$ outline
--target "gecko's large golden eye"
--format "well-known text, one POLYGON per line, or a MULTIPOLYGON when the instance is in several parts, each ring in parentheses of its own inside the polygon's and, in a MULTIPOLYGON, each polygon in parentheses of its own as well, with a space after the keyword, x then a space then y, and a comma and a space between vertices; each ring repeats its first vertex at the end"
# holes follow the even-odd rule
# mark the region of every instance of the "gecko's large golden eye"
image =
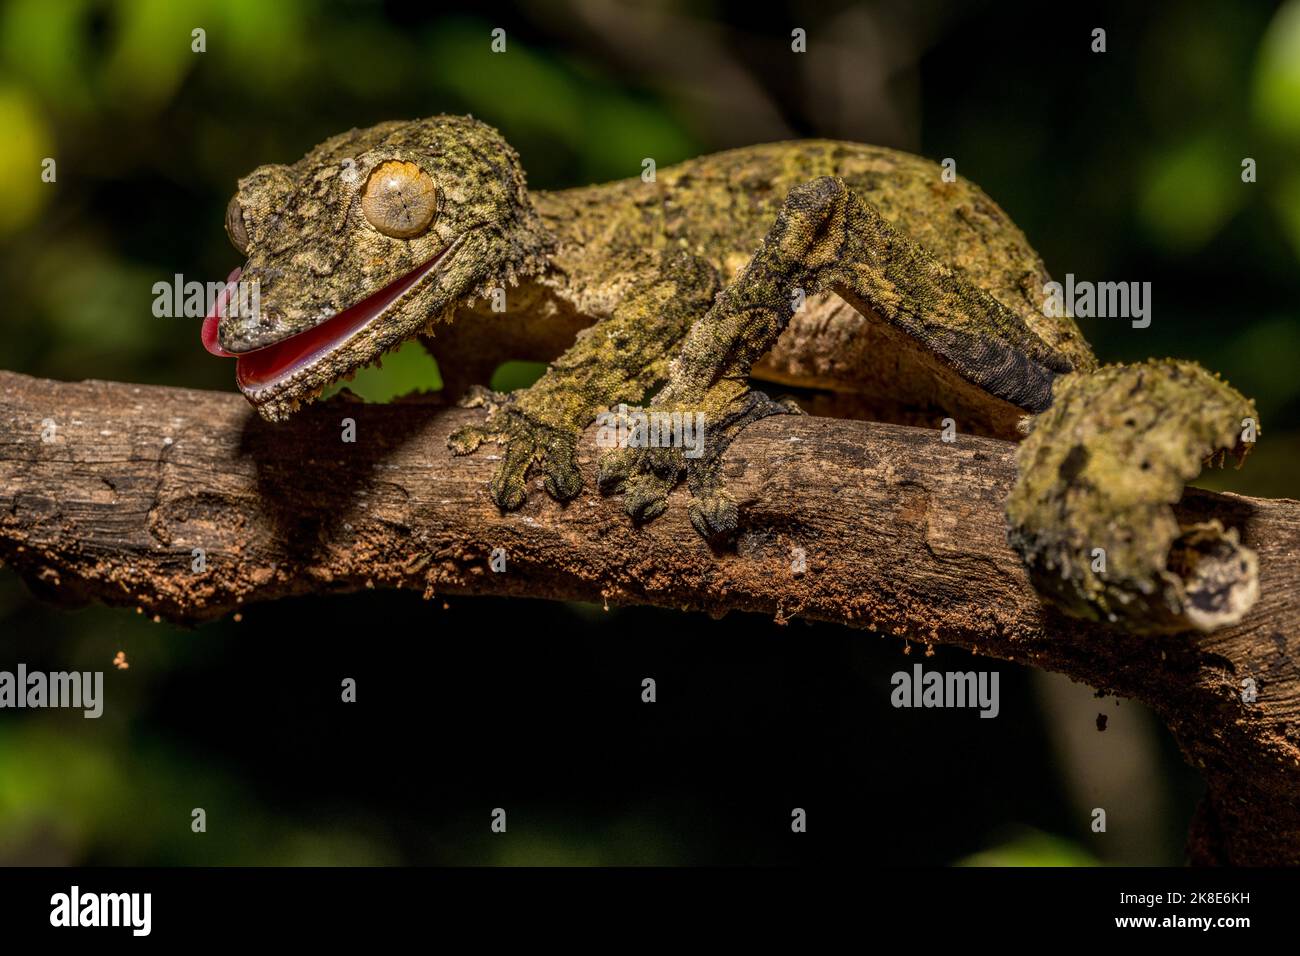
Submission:
POLYGON ((431 177, 413 162, 387 161, 375 168, 367 180, 361 200, 362 210, 367 220, 380 232, 391 237, 405 239, 418 235, 428 228, 437 211, 439 201, 438 190, 431 177))
POLYGON ((231 198, 227 208, 225 225, 228 236, 235 247, 242 255, 248 255, 249 239, 242 215, 242 209, 237 195, 231 198))

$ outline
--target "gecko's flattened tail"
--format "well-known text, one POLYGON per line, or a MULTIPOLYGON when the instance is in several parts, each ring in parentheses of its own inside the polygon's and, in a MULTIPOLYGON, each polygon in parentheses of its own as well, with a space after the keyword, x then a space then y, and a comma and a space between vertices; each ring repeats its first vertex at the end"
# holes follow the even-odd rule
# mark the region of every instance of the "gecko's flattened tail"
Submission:
POLYGON ((1173 507, 1206 461, 1223 460, 1230 452, 1244 459, 1259 428, 1255 406, 1232 388, 1194 363, 1165 360, 1106 367, 1091 375, 1068 375, 1057 383, 1053 407, 1035 418, 1017 454, 1020 476, 1008 500, 1009 540, 1025 559, 1037 588, 1070 614, 1116 624, 1138 633, 1168 633, 1192 630, 1208 631, 1238 622, 1258 598, 1258 559, 1234 528, 1225 529, 1217 519, 1180 524, 1173 507))

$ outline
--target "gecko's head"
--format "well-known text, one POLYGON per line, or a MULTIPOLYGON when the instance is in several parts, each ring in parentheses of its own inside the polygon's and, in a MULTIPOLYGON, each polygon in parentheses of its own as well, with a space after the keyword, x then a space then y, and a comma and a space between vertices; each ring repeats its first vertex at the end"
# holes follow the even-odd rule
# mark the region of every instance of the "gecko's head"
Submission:
POLYGON ((316 147, 294 165, 263 165, 241 180, 227 210, 226 230, 234 246, 248 259, 204 324, 203 343, 212 353, 237 357, 237 385, 266 419, 283 419, 326 387, 443 318, 459 304, 541 268, 549 241, 528 200, 517 155, 493 128, 467 117, 435 117, 413 122, 391 122, 342 134, 316 147))

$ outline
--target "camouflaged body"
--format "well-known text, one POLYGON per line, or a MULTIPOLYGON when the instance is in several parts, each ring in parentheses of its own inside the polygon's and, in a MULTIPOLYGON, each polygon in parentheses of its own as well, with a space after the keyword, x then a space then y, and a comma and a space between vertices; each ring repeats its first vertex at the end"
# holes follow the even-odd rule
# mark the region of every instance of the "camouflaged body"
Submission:
MULTIPOLYGON (((985 193, 963 179, 945 183, 938 164, 891 149, 830 141, 778 143, 723 152, 659 170, 651 183, 638 177, 599 186, 529 194, 519 157, 495 129, 469 118, 442 116, 408 123, 391 122, 334 136, 291 165, 262 165, 240 181, 237 198, 243 235, 248 256, 242 279, 260 284, 261 313, 221 324, 220 345, 235 353, 262 347, 320 323, 454 244, 443 280, 417 289, 402 309, 404 320, 385 322, 307 378, 277 385, 269 396, 256 396, 262 414, 281 419, 297 404, 267 399, 311 393, 423 330, 436 334, 439 322, 476 316, 483 327, 441 336, 441 363, 454 367, 461 351, 470 364, 513 357, 553 359, 577 328, 610 316, 632 287, 654 280, 664 249, 684 251, 713 265, 725 285, 750 260, 791 189, 820 176, 835 176, 875 206, 886 221, 1015 312, 1044 343, 1082 371, 1096 366, 1090 350, 1070 317, 1048 317, 1040 307, 1047 271, 1021 232, 985 193), (426 234, 396 240, 373 229, 361 214, 360 194, 372 170, 388 160, 414 162, 431 173, 442 195, 438 214, 426 234), (485 303, 493 289, 510 289, 511 308, 497 316, 485 303), (520 355, 494 354, 513 343, 520 355)), ((831 295, 820 295, 795 317, 787 334, 754 370, 758 378, 940 405, 944 389, 959 386, 910 342, 831 295)), ((1012 412, 1004 410, 997 426, 976 429, 1006 435, 1012 412)), ((966 316, 956 309, 948 321, 962 324, 966 316)))
POLYGON ((822 176, 839 177, 853 193, 870 202, 886 221, 1015 312, 1043 342, 1083 372, 1095 368, 1096 360, 1072 317, 1043 314, 1044 284, 1051 280, 1040 258, 1008 216, 978 187, 963 178, 945 183, 942 168, 930 160, 887 148, 827 140, 804 140, 741 148, 694 159, 657 171, 653 183, 634 178, 604 185, 533 195, 544 222, 559 242, 552 261, 562 275, 554 280, 579 306, 592 313, 608 312, 629 280, 623 277, 653 262, 662 248, 675 245, 713 264, 726 284, 750 262, 791 190, 822 176))
MULTIPOLYGON (((1097 366, 1095 357, 1071 316, 1049 316, 1043 312, 1043 285, 1051 280, 1040 258, 1008 216, 980 188, 963 179, 945 183, 941 166, 926 159, 885 148, 820 139, 747 147, 695 159, 657 171, 653 183, 635 179, 553 193, 534 193, 536 206, 557 243, 550 270, 541 281, 561 303, 556 311, 606 315, 645 271, 655 269, 659 250, 674 247, 706 260, 718 271, 724 286, 736 278, 758 250, 793 190, 821 177, 837 177, 855 195, 869 202, 888 226, 1012 311, 1034 335, 1024 340, 1025 352, 1042 345, 1066 361, 1064 367, 1088 372, 1097 366)), ((808 289, 807 303, 793 315, 776 343, 753 367, 753 377, 787 386, 823 389, 856 397, 855 415, 921 425, 952 414, 963 430, 1010 439, 1017 437, 1016 423, 1034 405, 1004 401, 954 371, 951 361, 939 361, 923 336, 904 334, 860 302, 852 303, 830 292, 808 289)), ((983 317, 956 304, 943 312, 943 332, 969 339, 967 368, 984 367, 987 359, 981 342, 1004 336, 979 324, 983 317)), ((893 262, 895 272, 908 272, 906 255, 893 262)))
MULTIPOLYGON (((1025 559, 1037 586, 1067 612, 1143 631, 1207 630, 1240 619, 1257 594, 1255 557, 1233 531, 1210 525, 1180 526, 1170 507, 1205 460, 1240 448, 1239 430, 1255 409, 1233 389, 1188 362, 1099 367, 1071 317, 1044 312, 1049 274, 1023 234, 981 189, 924 159, 884 148, 820 140, 754 146, 706 156, 616 183, 529 194, 519 158, 494 129, 469 118, 441 117, 356 130, 329 139, 293 165, 262 166, 242 180, 226 227, 247 259, 243 277, 260 284, 262 313, 221 324, 220 344, 233 353, 255 349, 311 328, 429 262, 437 267, 388 310, 319 361, 248 397, 267 419, 282 419, 326 386, 416 335, 432 347, 453 393, 485 380, 499 360, 536 357, 553 363, 538 384, 509 396, 474 393, 490 409, 486 422, 453 435, 452 448, 466 454, 488 440, 508 448, 490 491, 502 508, 519 506, 531 468, 545 462, 545 488, 562 501, 577 495, 576 441, 597 411, 618 401, 634 403, 666 380, 655 401, 708 412, 714 457, 691 478, 692 519, 703 533, 736 524, 735 507, 719 484, 719 448, 747 423, 785 410, 748 387, 748 377, 856 395, 859 415, 935 427, 941 415, 954 417, 962 430, 1016 439, 1028 413, 1038 413, 1019 452, 1020 479, 1009 500, 1009 540, 1025 559), (427 231, 402 239, 379 232, 362 213, 361 193, 372 170, 392 160, 420 167, 438 189, 437 214, 427 231), (487 296, 507 291, 505 311, 487 307, 487 296)), ((618 450, 602 457, 600 481, 618 488, 635 518, 653 518, 684 471, 671 450, 618 450)))

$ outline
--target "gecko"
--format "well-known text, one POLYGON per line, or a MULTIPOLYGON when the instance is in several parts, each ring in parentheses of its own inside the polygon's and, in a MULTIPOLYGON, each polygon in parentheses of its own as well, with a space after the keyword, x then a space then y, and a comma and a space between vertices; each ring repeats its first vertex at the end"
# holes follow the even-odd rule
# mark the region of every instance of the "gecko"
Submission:
POLYGON ((1217 376, 1185 360, 1102 365, 1070 316, 1045 308, 1046 268, 1020 229, 981 189, 926 159, 883 147, 827 140, 804 140, 747 147, 685 161, 649 176, 555 191, 529 190, 519 156, 496 129, 471 117, 436 116, 351 130, 326 140, 292 164, 262 164, 240 180, 224 225, 244 264, 230 278, 259 288, 256 310, 214 310, 203 323, 202 344, 215 355, 236 358, 236 385, 263 418, 277 422, 391 350, 417 338, 438 358, 447 395, 486 414, 450 435, 450 452, 466 456, 490 441, 504 448, 486 491, 501 510, 518 509, 534 484, 559 501, 573 500, 583 488, 577 452, 589 425, 610 413, 697 416, 704 430, 700 449, 646 439, 644 428, 598 457, 596 484, 602 494, 620 496, 630 521, 650 522, 667 509, 671 490, 686 482, 691 523, 709 541, 724 548, 743 528, 743 516, 724 479, 723 456, 737 435, 756 420, 805 410, 929 427, 948 418, 963 432, 1018 441, 1016 481, 1007 500, 1008 535, 1041 595, 1067 613, 1142 634, 1214 629, 1239 620, 1258 595, 1257 557, 1235 530, 1212 521, 1180 523, 1172 507, 1205 463, 1245 457, 1259 422, 1253 403, 1217 376), (503 395, 484 386, 506 358, 549 362, 535 384, 503 395), (803 393, 774 399, 754 385, 756 380, 803 393))

